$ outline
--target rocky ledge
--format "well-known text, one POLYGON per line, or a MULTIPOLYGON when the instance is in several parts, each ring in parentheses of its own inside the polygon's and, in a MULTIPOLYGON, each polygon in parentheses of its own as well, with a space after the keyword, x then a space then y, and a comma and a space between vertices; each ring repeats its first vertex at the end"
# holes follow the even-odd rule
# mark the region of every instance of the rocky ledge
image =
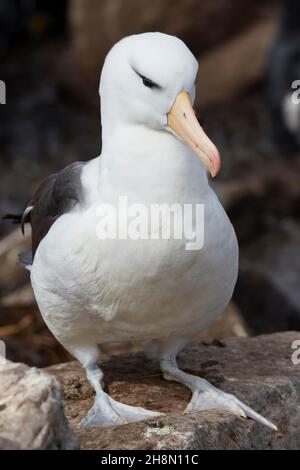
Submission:
POLYGON ((0 449, 10 450, 14 449, 21 450, 35 449, 40 450, 75 449, 79 447, 78 441, 69 426, 63 411, 62 402, 61 386, 53 376, 37 368, 30 368, 23 364, 6 361, 0 358, 0 449))
MULTIPOLYGON (((64 388, 63 406, 70 426, 79 440, 82 449, 278 449, 300 449, 300 364, 293 363, 292 354, 297 361, 300 356, 292 347, 294 341, 300 340, 300 333, 288 332, 251 338, 229 338, 225 340, 194 342, 180 355, 179 364, 185 370, 204 377, 218 387, 237 396, 276 424, 280 431, 275 432, 251 420, 236 417, 228 413, 215 410, 187 415, 182 414, 190 398, 190 392, 180 384, 163 381, 157 363, 146 359, 142 353, 133 353, 104 358, 103 365, 108 392, 116 399, 128 404, 141 406, 164 413, 162 417, 145 422, 130 424, 108 429, 82 429, 79 423, 93 402, 93 393, 79 364, 74 362, 53 366, 47 369, 64 388)), ((55 379, 46 373, 27 368, 24 375, 24 366, 7 364, 1 367, 7 386, 7 392, 3 387, 1 377, 0 440, 10 448, 17 442, 19 447, 71 448, 76 446, 76 442, 67 426, 57 401, 59 396, 53 391, 58 386, 55 379), (44 393, 37 398, 37 378, 40 374, 45 375, 44 393), (27 376, 28 382, 22 393, 19 388, 27 376), (36 435, 49 437, 37 440, 36 435), (20 372, 20 381, 15 380, 20 372), (7 380, 11 373, 13 380, 7 380), (19 408, 24 415, 19 416, 19 408), (44 430, 37 433, 37 429, 44 430)))

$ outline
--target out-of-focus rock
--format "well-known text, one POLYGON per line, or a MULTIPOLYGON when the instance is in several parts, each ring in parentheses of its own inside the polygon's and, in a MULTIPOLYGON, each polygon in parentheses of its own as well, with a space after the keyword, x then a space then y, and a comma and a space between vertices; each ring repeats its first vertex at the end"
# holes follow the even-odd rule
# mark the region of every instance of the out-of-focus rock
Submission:
POLYGON ((13 306, 17 307, 22 306, 20 307, 27 306, 31 306, 35 304, 35 299, 34 294, 32 288, 30 284, 25 284, 27 285, 22 286, 9 294, 3 297, 0 301, 1 305, 4 306, 9 307, 13 306))
POLYGON ((299 158, 293 160, 292 165, 288 165, 286 160, 273 158, 265 166, 254 160, 248 163, 250 167, 247 173, 242 172, 240 178, 224 180, 214 184, 214 188, 224 205, 235 228, 240 243, 240 273, 235 291, 234 300, 241 312, 252 334, 270 333, 292 329, 300 329, 300 235, 299 212, 300 195, 299 174, 299 158))
POLYGON ((19 227, 1 240, 0 241, 0 295, 12 291, 17 287, 21 285, 28 280, 28 272, 23 267, 18 264, 18 254, 29 248, 31 243, 29 233, 24 237, 19 227))
POLYGON ((278 226, 274 224, 273 230, 243 248, 241 252, 240 273, 236 289, 235 299, 240 307, 252 333, 258 334, 262 332, 267 333, 278 331, 284 331, 290 328, 300 330, 300 249, 300 227, 289 221, 285 221, 278 226))
MULTIPOLYGON (((178 36, 184 40, 197 56, 205 51, 226 41, 242 31, 256 20, 270 13, 279 2, 275 0, 264 0, 260 2, 254 3, 249 0, 233 0, 229 2, 225 0, 189 0, 167 1, 154 0, 150 2, 143 0, 112 1, 108 0, 71 0, 69 4, 69 20, 72 39, 71 50, 72 58, 67 57, 66 69, 75 65, 72 74, 67 74, 74 85, 78 87, 81 82, 81 94, 85 94, 91 85, 94 91, 99 78, 99 73, 105 56, 114 43, 128 35, 150 31, 158 31, 178 36), (85 82, 86 87, 82 86, 85 82)), ((243 57, 243 65, 252 70, 252 66, 257 67, 253 62, 253 47, 247 48, 241 40, 242 54, 250 51, 250 56, 248 61, 243 57)), ((225 72, 219 69, 212 71, 218 81, 218 88, 222 87, 222 79, 225 72)), ((259 52, 264 48, 260 44, 261 38, 267 35, 261 31, 256 43, 259 52)), ((252 40, 255 44, 255 33, 253 29, 252 40)), ((254 63, 262 54, 254 57, 254 63)), ((233 61, 238 54, 235 46, 235 54, 233 61)), ((220 66, 220 52, 217 57, 220 66)), ((229 57, 226 50, 226 61, 229 57)), ((261 63, 260 57, 257 65, 261 63)), ((246 75, 244 70, 241 75, 246 75)))
MULTIPOLYGON (((267 156, 267 165, 263 166, 261 160, 264 155, 260 155, 256 161, 255 156, 250 162, 246 173, 241 166, 240 177, 222 179, 218 181, 212 181, 211 185, 227 210, 232 211, 241 212, 247 208, 246 198, 253 199, 257 198, 261 200, 261 205, 266 210, 273 211, 280 215, 290 214, 292 215, 296 214, 299 206, 300 196, 299 174, 300 168, 300 157, 293 160, 293 165, 287 165, 286 160, 281 160, 274 158, 270 161, 271 156, 267 156)), ((252 216, 257 217, 255 213, 252 216)), ((225 158, 230 156, 227 154, 225 158)))
POLYGON ((61 390, 59 384, 55 378, 46 372, 20 364, 13 363, 1 360, 0 365, 0 449, 32 449, 36 450, 65 449, 74 449, 78 448, 77 440, 69 427, 63 411, 61 400, 61 390))
POLYGON ((268 53, 277 25, 277 16, 272 17, 256 23, 230 40, 199 57, 200 70, 198 75, 197 86, 198 93, 197 98, 197 105, 201 108, 206 105, 210 105, 224 101, 228 101, 237 96, 255 84, 262 78, 266 68, 268 53))
POLYGON ((231 338, 217 342, 193 343, 179 356, 179 364, 183 369, 200 376, 204 377, 216 386, 227 392, 236 394, 239 398, 277 424, 280 432, 275 432, 253 421, 237 417, 229 413, 213 410, 184 415, 183 412, 190 398, 190 392, 179 383, 163 381, 157 362, 146 360, 143 354, 139 353, 103 358, 104 379, 108 391, 114 398, 130 405, 142 406, 162 412, 164 416, 145 422, 130 424, 113 428, 95 428, 87 430, 80 427, 79 423, 93 402, 93 392, 87 381, 83 370, 77 362, 54 366, 48 369, 63 384, 65 413, 72 427, 80 440, 82 449, 128 450, 133 449, 176 449, 180 450, 225 449, 298 449, 300 442, 300 412, 299 408, 300 388, 299 366, 293 365, 291 358, 293 352, 292 343, 300 337, 300 333, 285 333, 254 338, 231 338))
POLYGON ((70 356, 67 352, 58 342, 48 329, 43 320, 36 304, 32 305, 18 305, 4 306, 0 304, 0 340, 5 341, 6 347, 7 358, 15 362, 20 362, 39 367, 44 367, 53 364, 70 360, 70 356))

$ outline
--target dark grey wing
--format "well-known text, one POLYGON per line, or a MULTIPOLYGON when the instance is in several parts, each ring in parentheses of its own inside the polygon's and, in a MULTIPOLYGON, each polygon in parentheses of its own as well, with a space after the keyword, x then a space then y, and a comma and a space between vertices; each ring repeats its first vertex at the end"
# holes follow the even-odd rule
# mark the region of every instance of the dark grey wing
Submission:
POLYGON ((29 204, 24 212, 21 223, 23 227, 25 222, 30 222, 32 229, 32 259, 33 259, 39 244, 46 235, 54 222, 63 214, 67 213, 77 204, 83 200, 83 192, 81 180, 81 175, 85 162, 77 162, 68 166, 64 169, 56 174, 50 176, 42 182, 29 204))

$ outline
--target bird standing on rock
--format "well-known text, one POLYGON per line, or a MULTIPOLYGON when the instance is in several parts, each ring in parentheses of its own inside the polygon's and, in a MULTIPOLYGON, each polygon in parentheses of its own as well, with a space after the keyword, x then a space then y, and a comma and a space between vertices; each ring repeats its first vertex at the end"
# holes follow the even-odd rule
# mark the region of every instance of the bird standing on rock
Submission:
POLYGON ((94 404, 83 421, 84 426, 111 426, 155 417, 160 413, 118 403, 104 391, 100 352, 109 345, 139 342, 147 354, 159 360, 164 378, 184 384, 192 391, 192 398, 185 412, 194 412, 207 409, 222 409, 243 417, 250 417, 273 429, 277 427, 232 395, 222 392, 205 380, 182 371, 177 367, 176 356, 195 335, 204 329, 224 310, 232 295, 238 272, 238 246, 234 230, 220 202, 208 184, 207 169, 214 177, 220 169, 220 157, 217 149, 204 132, 197 120, 193 108, 198 63, 181 39, 160 33, 146 33, 125 38, 115 45, 107 56, 103 67, 100 84, 102 123, 102 155, 86 163, 75 163, 47 179, 40 187, 25 211, 22 222, 30 221, 32 228, 32 251, 31 279, 36 299, 45 322, 58 340, 84 367, 89 381, 96 393, 94 404), (185 238, 98 239, 99 205, 106 204, 116 207, 120 196, 126 196, 129 205, 138 204, 148 209, 153 204, 200 204, 204 206, 204 244, 202 249, 187 250, 185 238))

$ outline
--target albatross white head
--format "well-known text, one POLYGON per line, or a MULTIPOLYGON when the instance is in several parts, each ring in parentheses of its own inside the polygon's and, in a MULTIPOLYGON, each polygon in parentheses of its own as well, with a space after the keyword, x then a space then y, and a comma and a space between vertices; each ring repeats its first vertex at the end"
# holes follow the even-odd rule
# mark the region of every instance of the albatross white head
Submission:
POLYGON ((205 133, 197 120, 193 107, 195 96, 195 87, 198 64, 195 58, 185 44, 178 38, 160 33, 145 33, 124 38, 113 47, 106 58, 101 77, 100 86, 101 105, 102 115, 111 127, 120 124, 134 124, 165 132, 170 132, 187 144, 201 160, 212 176, 216 175, 220 168, 220 158, 218 150, 205 133))

